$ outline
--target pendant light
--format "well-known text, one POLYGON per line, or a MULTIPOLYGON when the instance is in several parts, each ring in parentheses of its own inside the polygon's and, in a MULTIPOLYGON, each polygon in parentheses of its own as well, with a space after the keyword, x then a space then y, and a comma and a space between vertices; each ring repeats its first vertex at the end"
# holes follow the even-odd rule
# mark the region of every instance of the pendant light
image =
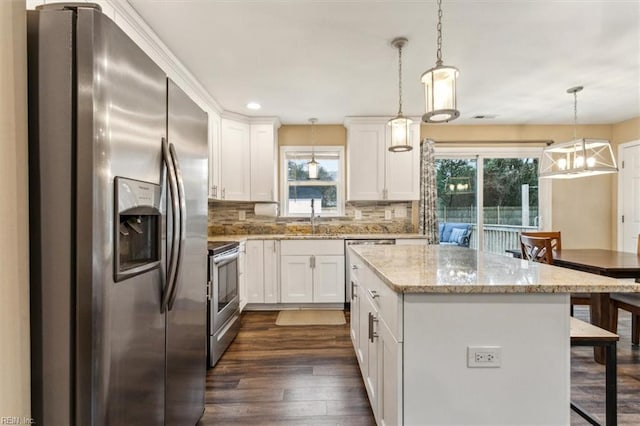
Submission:
POLYGON ((567 93, 574 94, 574 140, 551 145, 544 149, 540 163, 539 178, 546 178, 567 179, 609 173, 614 173, 618 171, 612 148, 608 140, 596 139, 577 138, 577 93, 584 89, 581 85, 567 89, 567 93))
POLYGON ((308 175, 308 179, 318 179, 318 168, 319 164, 315 160, 314 145, 315 147, 315 123, 317 122, 317 118, 310 118, 309 121, 311 124, 311 135, 312 155, 312 159, 307 163, 308 175))
POLYGON ((389 121, 388 125, 391 129, 391 142, 388 150, 392 152, 404 152, 412 150, 409 138, 410 136, 410 127, 413 121, 402 114, 402 48, 407 44, 408 40, 402 37, 398 37, 391 42, 392 46, 398 49, 399 101, 399 107, 397 116, 389 121))
POLYGON ((457 68, 442 64, 442 12, 441 5, 442 1, 438 0, 437 49, 437 57, 436 66, 428 70, 422 75, 421 80, 425 87, 425 113, 421 119, 427 123, 436 123, 447 122, 456 119, 460 114, 457 109, 456 92, 456 82, 459 72, 457 68))

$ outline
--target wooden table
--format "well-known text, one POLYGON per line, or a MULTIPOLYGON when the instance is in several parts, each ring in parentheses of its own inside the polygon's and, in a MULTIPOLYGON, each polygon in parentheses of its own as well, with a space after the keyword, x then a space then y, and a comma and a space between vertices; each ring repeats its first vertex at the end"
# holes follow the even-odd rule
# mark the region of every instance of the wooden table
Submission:
MULTIPOLYGON (((640 278, 640 256, 634 253, 622 252, 599 249, 566 249, 554 252, 554 265, 615 278, 640 278)), ((610 320, 610 293, 591 293, 590 322, 595 325, 615 333, 610 320)), ((604 365, 604 348, 594 348, 595 361, 604 365)))

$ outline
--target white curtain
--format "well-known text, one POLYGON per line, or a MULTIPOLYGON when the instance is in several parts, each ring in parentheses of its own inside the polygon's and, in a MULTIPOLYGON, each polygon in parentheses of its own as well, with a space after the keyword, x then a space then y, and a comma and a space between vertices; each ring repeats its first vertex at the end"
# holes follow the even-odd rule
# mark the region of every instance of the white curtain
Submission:
POLYGON ((420 145, 420 190, 419 213, 419 233, 426 236, 428 244, 439 244, 439 236, 436 206, 437 200, 437 189, 434 150, 434 142, 429 139, 424 139, 420 145))

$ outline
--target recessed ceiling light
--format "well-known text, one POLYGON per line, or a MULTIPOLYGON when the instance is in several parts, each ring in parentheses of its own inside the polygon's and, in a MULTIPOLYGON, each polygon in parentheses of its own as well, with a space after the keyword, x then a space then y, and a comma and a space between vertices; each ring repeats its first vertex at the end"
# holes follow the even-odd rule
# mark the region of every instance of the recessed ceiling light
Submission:
POLYGON ((261 106, 259 103, 255 102, 249 102, 246 106, 248 107, 246 108, 253 110, 257 110, 261 108, 261 106))

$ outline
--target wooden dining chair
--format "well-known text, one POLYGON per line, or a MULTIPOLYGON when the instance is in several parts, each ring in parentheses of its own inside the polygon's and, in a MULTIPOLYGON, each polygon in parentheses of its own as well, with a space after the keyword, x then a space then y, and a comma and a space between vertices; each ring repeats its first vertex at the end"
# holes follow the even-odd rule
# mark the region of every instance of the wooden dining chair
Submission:
POLYGON ((561 235, 561 231, 526 231, 521 233, 521 235, 532 237, 536 237, 549 238, 552 240, 551 243, 552 248, 555 252, 562 249, 561 235))
MULTIPOLYGON (((559 231, 533 231, 529 232, 522 232, 521 235, 539 237, 544 237, 552 239, 552 247, 553 251, 561 251, 562 247, 561 232, 559 231)), ((570 313, 573 317, 574 309, 574 305, 590 305, 591 301, 591 297, 590 293, 572 293, 570 300, 570 313)))
POLYGON ((521 243, 522 258, 531 261, 553 265, 553 253, 551 241, 551 238, 541 237, 537 237, 521 235, 520 239, 521 243))
MULTIPOLYGON (((614 331, 617 331, 618 319, 618 309, 622 309, 631 313, 632 319, 632 342, 635 346, 640 344, 640 294, 636 293, 611 293, 610 298, 611 307, 610 305, 611 324, 614 331)), ((640 255, 640 235, 638 235, 638 242, 637 251, 639 257, 640 255)), ((635 280, 640 283, 640 277, 635 280)))

